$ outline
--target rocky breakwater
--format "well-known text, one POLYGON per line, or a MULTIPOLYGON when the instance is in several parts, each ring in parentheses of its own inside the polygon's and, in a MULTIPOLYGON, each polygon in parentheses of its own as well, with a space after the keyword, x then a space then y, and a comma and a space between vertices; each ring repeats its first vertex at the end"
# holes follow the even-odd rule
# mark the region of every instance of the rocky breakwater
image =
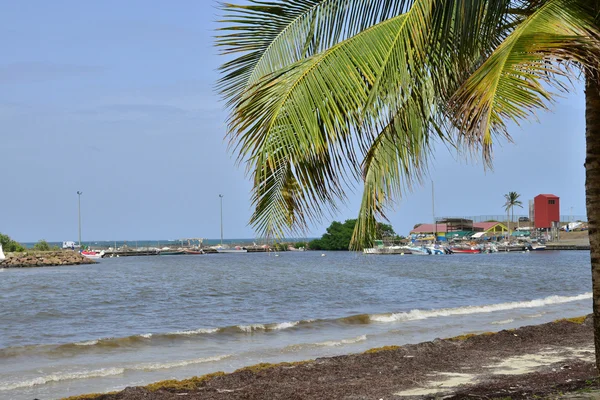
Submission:
POLYGON ((12 268, 35 267, 62 266, 88 264, 94 264, 95 261, 85 257, 74 251, 56 251, 42 252, 29 251, 25 252, 6 253, 6 259, 0 262, 0 268, 12 268))

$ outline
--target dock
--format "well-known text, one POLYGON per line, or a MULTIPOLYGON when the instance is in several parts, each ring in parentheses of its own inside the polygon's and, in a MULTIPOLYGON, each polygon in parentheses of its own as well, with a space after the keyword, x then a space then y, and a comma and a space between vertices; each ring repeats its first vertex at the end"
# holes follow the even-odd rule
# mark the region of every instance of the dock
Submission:
POLYGON ((590 250, 590 246, 588 243, 587 245, 583 244, 573 244, 547 243, 546 246, 546 250, 590 250))

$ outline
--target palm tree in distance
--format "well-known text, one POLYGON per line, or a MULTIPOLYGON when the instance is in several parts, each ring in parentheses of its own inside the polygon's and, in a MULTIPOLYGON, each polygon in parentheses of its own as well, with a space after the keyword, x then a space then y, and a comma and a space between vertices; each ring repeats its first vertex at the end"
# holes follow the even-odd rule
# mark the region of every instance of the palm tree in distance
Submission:
POLYGON ((508 223, 508 236, 509 242, 511 237, 510 227, 510 223, 514 220, 514 207, 517 206, 522 208, 522 202, 518 199, 521 195, 516 192, 510 192, 504 195, 506 201, 504 205, 506 213, 508 218, 509 213, 512 212, 512 216, 507 219, 508 223))
POLYGON ((377 218, 385 219, 388 208, 415 185, 422 183, 427 171, 433 142, 440 142, 462 154, 480 156, 489 165, 495 140, 509 138, 506 121, 518 122, 532 118, 537 110, 547 109, 556 91, 572 90, 569 79, 585 78, 586 114, 586 200, 589 223, 593 285, 596 364, 600 371, 600 185, 600 0, 272 0, 266 1, 245 0, 245 5, 224 4, 222 23, 216 43, 229 58, 222 66, 218 88, 229 106, 228 135, 231 146, 253 181, 251 225, 264 236, 283 236, 305 229, 310 224, 334 213, 349 187, 359 184, 364 192, 353 239, 354 247, 366 242, 375 232, 377 218))

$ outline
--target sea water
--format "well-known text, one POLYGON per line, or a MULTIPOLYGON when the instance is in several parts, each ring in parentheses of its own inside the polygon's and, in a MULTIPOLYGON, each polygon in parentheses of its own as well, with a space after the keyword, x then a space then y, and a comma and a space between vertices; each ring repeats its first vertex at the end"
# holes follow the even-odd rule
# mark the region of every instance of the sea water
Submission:
POLYGON ((290 361, 357 352, 384 345, 414 343, 472 332, 495 331, 591 313, 591 284, 589 252, 544 251, 525 253, 470 254, 431 256, 369 255, 343 252, 282 252, 276 256, 262 253, 137 257, 103 259, 98 265, 0 270, 0 399, 50 399, 91 392, 105 392, 172 378, 180 379, 217 371, 230 371, 255 363, 290 361))

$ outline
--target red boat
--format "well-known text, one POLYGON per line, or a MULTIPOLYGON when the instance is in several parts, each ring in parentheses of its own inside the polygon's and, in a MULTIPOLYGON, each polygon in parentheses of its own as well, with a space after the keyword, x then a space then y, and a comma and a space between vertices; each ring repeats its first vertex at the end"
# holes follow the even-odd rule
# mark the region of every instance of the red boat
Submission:
POLYGON ((451 248, 449 249, 453 252, 451 253, 467 253, 471 254, 480 253, 481 251, 480 249, 472 247, 470 248, 462 248, 458 247, 460 248, 451 248))

